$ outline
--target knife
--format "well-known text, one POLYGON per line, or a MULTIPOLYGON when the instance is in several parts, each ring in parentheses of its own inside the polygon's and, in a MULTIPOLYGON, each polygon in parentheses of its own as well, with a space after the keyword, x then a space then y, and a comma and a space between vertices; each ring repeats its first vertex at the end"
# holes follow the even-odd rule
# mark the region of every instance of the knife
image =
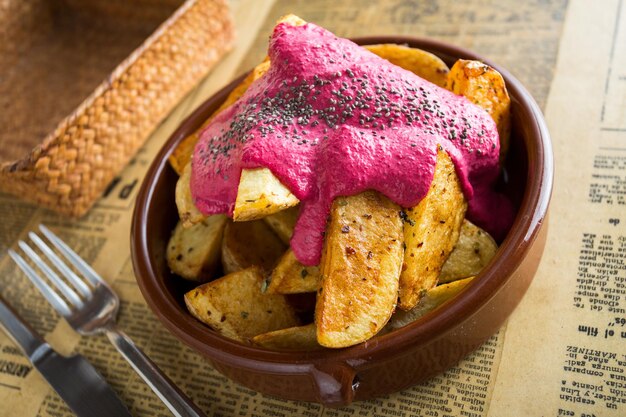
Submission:
POLYGON ((26 323, 16 313, 0 295, 0 324, 8 335, 18 344, 34 366, 77 416, 82 417, 133 417, 116 394, 103 378, 85 358, 77 354, 67 357, 59 354, 26 323))

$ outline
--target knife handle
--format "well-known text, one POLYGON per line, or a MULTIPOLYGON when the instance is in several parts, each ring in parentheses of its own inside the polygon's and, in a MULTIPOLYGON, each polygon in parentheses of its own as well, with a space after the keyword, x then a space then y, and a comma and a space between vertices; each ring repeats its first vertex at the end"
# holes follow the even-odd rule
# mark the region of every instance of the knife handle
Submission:
POLYGON ((21 318, 13 308, 0 295, 0 323, 7 333, 17 345, 19 345, 23 351, 32 361, 36 360, 35 356, 39 348, 47 344, 43 338, 37 334, 33 328, 21 318))

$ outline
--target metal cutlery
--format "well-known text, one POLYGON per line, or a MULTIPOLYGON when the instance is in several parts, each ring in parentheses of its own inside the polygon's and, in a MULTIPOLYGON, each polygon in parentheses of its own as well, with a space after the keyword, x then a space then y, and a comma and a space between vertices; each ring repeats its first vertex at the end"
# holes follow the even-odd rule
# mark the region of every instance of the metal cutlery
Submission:
POLYGON ((103 378, 85 358, 77 354, 67 357, 59 354, 26 323, 16 313, 0 295, 0 323, 7 333, 23 351, 33 365, 67 404, 78 417, 108 417, 112 416, 127 417, 133 417, 112 389, 103 378))
POLYGON ((115 321, 119 306, 119 299, 107 283, 80 257, 44 225, 40 225, 39 230, 65 259, 65 263, 40 236, 33 232, 28 235, 31 241, 62 276, 65 280, 51 267, 24 241, 20 241, 18 245, 24 253, 57 289, 53 289, 15 250, 8 250, 11 257, 50 303, 78 333, 85 335, 104 333, 115 347, 176 417, 205 416, 200 409, 183 393, 175 385, 132 341, 126 334, 117 329, 115 321), (68 262, 78 273, 74 272, 67 264, 68 262))

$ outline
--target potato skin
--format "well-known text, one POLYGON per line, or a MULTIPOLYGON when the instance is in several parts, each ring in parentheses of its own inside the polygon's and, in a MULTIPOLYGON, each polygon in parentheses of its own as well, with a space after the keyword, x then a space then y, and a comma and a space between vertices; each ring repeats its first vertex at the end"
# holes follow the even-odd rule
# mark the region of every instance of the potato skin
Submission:
POLYGON ((263 219, 272 229, 285 244, 289 245, 299 213, 299 207, 297 206, 284 210, 280 211, 263 218, 263 219))
POLYGON ((291 294, 313 292, 318 291, 320 280, 320 272, 318 266, 305 266, 297 260, 292 250, 288 249, 278 262, 271 274, 268 280, 267 293, 291 294))
POLYGON ((439 285, 428 291, 420 300, 416 307, 408 311, 399 310, 395 313, 387 324, 384 330, 389 331, 403 327, 418 319, 437 308, 460 293, 475 277, 469 277, 444 284, 439 285))
POLYGON ((290 190, 281 183, 268 168, 257 168, 253 169, 243 169, 241 175, 236 198, 233 215, 233 221, 249 221, 263 218, 299 204, 299 200, 292 194, 290 190))
POLYGON ((452 67, 449 73, 445 88, 454 93, 463 96, 489 113, 495 122, 498 130, 500 141, 500 161, 503 161, 508 151, 511 121, 510 107, 511 103, 504 80, 500 73, 488 65, 478 61, 459 59, 452 67))
POLYGON ((321 347, 317 342, 315 324, 312 323, 307 325, 287 328, 274 331, 257 335, 252 340, 253 344, 266 348, 276 350, 313 350, 321 347))
POLYGON ((184 228, 181 220, 177 225, 168 243, 166 254, 168 266, 172 272, 184 278, 192 281, 205 282, 214 277, 220 269, 221 247, 224 228, 228 221, 226 215, 214 215, 207 218, 189 228, 184 228))
POLYGON ((417 48, 413 48, 402 45, 394 44, 379 44, 375 45, 366 45, 364 48, 395 65, 412 72, 422 78, 441 87, 445 86, 449 70, 446 64, 438 57, 433 54, 417 48))
POLYGON ((322 280, 316 303, 315 318, 317 329, 317 339, 321 346, 335 348, 346 347, 365 341, 381 330, 395 309, 398 285, 403 256, 402 235, 402 221, 400 217, 400 207, 378 192, 368 191, 355 196, 337 198, 332 205, 320 267, 322 280))
POLYGON ((455 166, 446 152, 440 149, 437 155, 437 160, 433 179, 427 194, 416 207, 405 210, 404 235, 404 242, 406 247, 400 280, 398 306, 404 310, 409 310, 415 307, 423 295, 437 284, 437 279, 442 268, 458 239, 460 229, 467 207, 467 203, 462 192, 461 186, 455 171, 455 166))
POLYGON ((278 294, 264 294, 261 290, 264 277, 261 269, 257 267, 250 267, 202 285, 186 293, 184 297, 186 305, 191 314, 226 337, 245 342, 259 334, 290 327, 298 326, 300 323, 294 311, 284 297, 278 294))
POLYGON ((467 220, 464 220, 460 231, 459 238, 448 259, 443 266, 438 279, 439 283, 446 283, 476 275, 491 261, 497 250, 498 246, 492 237, 485 231, 467 220))
POLYGON ((197 223, 201 222, 206 216, 200 212, 194 204, 190 188, 191 170, 191 162, 184 169, 176 184, 175 195, 175 201, 177 206, 179 217, 183 227, 188 228, 197 223))
POLYGON ((225 273, 232 273, 255 265, 260 267, 265 273, 269 273, 273 269, 281 255, 285 252, 286 247, 268 226, 261 220, 247 222, 232 222, 226 225, 222 242, 221 256, 223 269, 225 273))

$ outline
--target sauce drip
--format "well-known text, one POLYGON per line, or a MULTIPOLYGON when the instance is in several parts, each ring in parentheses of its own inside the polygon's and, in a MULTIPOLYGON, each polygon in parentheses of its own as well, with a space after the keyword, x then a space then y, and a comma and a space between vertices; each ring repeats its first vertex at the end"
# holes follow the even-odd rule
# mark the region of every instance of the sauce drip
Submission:
POLYGON ((299 26, 278 24, 270 40, 269 54, 272 63, 269 72, 252 84, 239 100, 214 118, 201 134, 192 159, 191 191, 196 205, 203 214, 227 213, 232 216, 242 169, 266 167, 301 201, 301 210, 291 242, 294 254, 304 265, 317 265, 320 259, 327 219, 333 199, 338 196, 353 195, 369 189, 381 192, 402 207, 413 207, 426 195, 433 177, 438 145, 447 151, 453 161, 465 195, 469 203, 468 218, 498 238, 502 238, 512 223, 513 210, 508 200, 491 189, 499 174, 499 140, 495 123, 485 111, 467 100, 391 64, 348 40, 339 38, 314 24, 299 26))

